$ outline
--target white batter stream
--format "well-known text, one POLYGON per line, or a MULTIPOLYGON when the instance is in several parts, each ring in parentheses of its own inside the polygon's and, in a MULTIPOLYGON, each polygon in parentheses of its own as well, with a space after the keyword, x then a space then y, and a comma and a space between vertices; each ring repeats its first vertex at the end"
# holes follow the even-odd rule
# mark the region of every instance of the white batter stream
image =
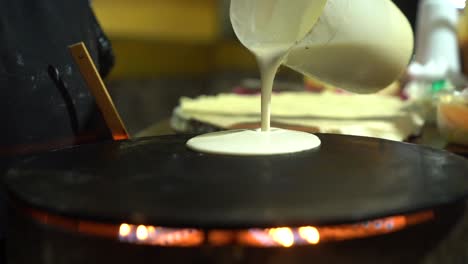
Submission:
POLYGON ((270 128, 271 102, 272 89, 276 73, 284 57, 288 51, 287 47, 276 46, 252 48, 253 53, 256 55, 260 70, 262 82, 261 101, 261 129, 255 130, 233 130, 206 134, 192 139, 187 142, 188 147, 197 151, 215 154, 240 155, 269 155, 293 153, 313 149, 321 145, 318 137, 312 134, 303 132, 274 128, 270 128))

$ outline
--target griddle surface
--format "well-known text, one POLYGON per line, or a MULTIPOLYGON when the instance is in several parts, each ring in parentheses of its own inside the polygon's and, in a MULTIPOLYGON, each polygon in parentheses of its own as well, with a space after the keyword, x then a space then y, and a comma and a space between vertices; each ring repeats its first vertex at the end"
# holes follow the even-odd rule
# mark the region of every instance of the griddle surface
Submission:
POLYGON ((118 142, 108 142, 60 150, 28 158, 7 174, 6 181, 11 197, 31 207, 46 210, 51 213, 85 220, 155 225, 172 227, 223 228, 243 228, 334 224, 362 221, 442 206, 466 198, 468 193, 468 160, 447 152, 414 145, 371 138, 323 134, 318 134, 323 143, 319 149, 296 154, 258 157, 217 156, 198 153, 186 148, 185 143, 191 136, 165 136, 118 142))

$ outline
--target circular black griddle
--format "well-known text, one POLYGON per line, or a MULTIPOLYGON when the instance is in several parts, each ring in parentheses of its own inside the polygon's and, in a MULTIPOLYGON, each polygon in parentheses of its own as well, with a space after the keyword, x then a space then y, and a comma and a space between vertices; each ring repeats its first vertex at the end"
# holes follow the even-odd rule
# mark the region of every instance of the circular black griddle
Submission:
POLYGON ((296 154, 264 157, 243 157, 210 155, 194 152, 186 148, 185 143, 190 136, 167 136, 81 146, 52 152, 27 159, 9 172, 6 178, 6 183, 13 198, 29 206, 64 216, 95 221, 122 222, 173 227, 220 228, 240 228, 337 224, 360 221, 401 214, 442 206, 466 198, 468 193, 468 161, 450 153, 420 146, 370 138, 347 136, 319 134, 323 144, 319 149, 296 154))

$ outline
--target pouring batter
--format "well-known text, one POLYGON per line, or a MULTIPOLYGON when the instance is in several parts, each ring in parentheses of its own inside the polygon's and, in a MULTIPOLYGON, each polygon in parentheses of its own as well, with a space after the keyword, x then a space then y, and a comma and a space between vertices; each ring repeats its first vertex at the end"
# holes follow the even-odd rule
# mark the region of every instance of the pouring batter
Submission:
POLYGON ((308 0, 296 0, 293 5, 289 1, 281 0, 277 1, 265 0, 247 1, 232 0, 231 5, 231 20, 236 34, 244 45, 256 56, 262 78, 261 107, 261 129, 255 130, 244 130, 226 131, 199 136, 188 141, 187 146, 197 151, 216 154, 245 155, 267 155, 293 153, 313 149, 320 146, 320 140, 315 135, 303 132, 280 129, 270 128, 271 102, 271 97, 274 80, 277 71, 291 47, 308 33, 320 16, 327 0, 312 1, 308 0))
MULTIPOLYGON (((340 81, 344 82, 344 88, 349 87, 356 90, 371 92, 383 87, 375 87, 394 80, 401 73, 408 62, 412 51, 413 41, 411 26, 397 7, 389 0, 356 0, 352 3, 348 0, 299 0, 292 3, 286 0, 231 0, 231 19, 236 34, 242 43, 256 56, 260 71, 262 83, 261 102, 261 130, 238 130, 207 134, 192 139, 187 142, 188 147, 197 151, 216 154, 243 155, 267 155, 295 153, 320 147, 320 141, 315 135, 297 131, 270 128, 271 104, 271 97, 273 84, 277 70, 284 62, 289 54, 296 54, 291 61, 295 65, 286 65, 303 73, 303 66, 308 67, 309 49, 315 52, 327 49, 331 41, 338 41, 345 44, 337 54, 348 55, 356 50, 347 47, 358 47, 369 51, 365 60, 357 61, 359 72, 354 72, 348 65, 340 66, 340 58, 333 58, 333 67, 340 69, 347 68, 340 81), (361 28, 351 26, 347 23, 326 23, 328 19, 346 20, 346 17, 357 20, 353 24, 365 26, 368 32, 363 33, 361 28), (390 22, 382 22, 380 16, 358 16, 368 9, 377 12, 381 11, 387 13, 390 22), (313 50, 302 41, 312 41, 313 50), (322 15, 325 22, 316 23, 322 15), (388 44, 397 39, 399 45, 388 44), (357 90, 355 86, 363 86, 357 90), (382 29, 389 34, 382 33, 382 29)), ((325 70, 325 79, 330 77, 329 71, 325 70)), ((322 70, 331 67, 325 63, 322 70)), ((319 67, 310 70, 321 72, 319 67)), ((355 59, 360 55, 353 54, 355 59)))

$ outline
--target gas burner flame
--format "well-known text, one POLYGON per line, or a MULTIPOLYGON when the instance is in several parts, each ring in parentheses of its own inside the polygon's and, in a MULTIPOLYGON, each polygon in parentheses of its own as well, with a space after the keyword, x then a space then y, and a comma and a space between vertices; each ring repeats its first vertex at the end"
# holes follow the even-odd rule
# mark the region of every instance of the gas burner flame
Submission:
POLYGON ((314 245, 319 244, 321 237, 320 231, 316 227, 310 226, 303 226, 305 227, 293 228, 285 227, 266 229, 251 229, 247 232, 243 232, 239 233, 239 241, 243 244, 251 246, 262 247, 283 247, 288 248, 293 246, 314 245))
POLYGON ((109 238, 113 239, 117 238, 123 243, 141 244, 165 247, 197 247, 203 245, 220 246, 239 245, 253 247, 277 247, 308 246, 326 242, 350 240, 390 234, 412 226, 431 221, 436 218, 436 212, 429 210, 406 215, 393 216, 370 221, 351 224, 327 226, 277 227, 271 228, 231 229, 214 229, 208 230, 189 228, 171 228, 147 225, 136 225, 125 223, 117 225, 70 218, 52 214, 39 210, 25 207, 21 209, 25 214, 40 223, 85 235, 109 238))
POLYGON ((139 225, 137 228, 136 235, 137 239, 141 241, 147 240, 149 236, 148 233, 148 229, 143 225, 139 225))
POLYGON ((289 248, 295 246, 299 246, 316 245, 324 241, 339 241, 383 235, 398 231, 410 226, 432 220, 435 216, 433 211, 426 211, 404 216, 403 215, 377 219, 377 220, 346 225, 326 226, 279 227, 262 229, 256 228, 241 230, 219 230, 181 229, 139 225, 133 225, 125 223, 120 225, 118 233, 119 240, 123 242, 170 247, 190 247, 199 246, 203 244, 208 244, 216 246, 237 245, 242 245, 256 247, 280 247, 289 248))
POLYGON ((295 228, 289 227, 280 227, 263 229, 255 228, 244 230, 214 230, 188 229, 180 229, 150 226, 140 225, 121 224, 119 230, 119 240, 123 242, 161 246, 172 247, 192 247, 207 244, 218 246, 223 246, 237 244, 255 247, 280 247, 289 248, 295 246, 317 245, 323 241, 339 241, 383 235, 401 230, 409 226, 428 221, 434 219, 434 212, 430 211, 423 212, 405 216, 397 216, 384 218, 371 221, 347 225, 327 226, 316 227, 312 226, 304 226, 295 228))
POLYGON ((276 228, 270 229, 269 228, 268 233, 273 240, 279 244, 284 247, 290 247, 294 245, 294 235, 291 229, 286 227, 281 227, 283 228, 276 228))
POLYGON ((320 234, 317 228, 310 226, 306 226, 308 227, 302 227, 298 229, 298 232, 301 238, 314 245, 319 243, 320 241, 320 234))
POLYGON ((123 223, 125 224, 121 224, 119 230, 119 235, 122 237, 126 237, 131 233, 131 229, 130 225, 123 223))
POLYGON ((120 225, 119 232, 119 240, 125 242, 143 244, 162 246, 186 247, 191 246, 189 247, 201 245, 204 240, 204 234, 201 230, 189 229, 177 229, 140 225, 130 225, 125 223, 120 225))

